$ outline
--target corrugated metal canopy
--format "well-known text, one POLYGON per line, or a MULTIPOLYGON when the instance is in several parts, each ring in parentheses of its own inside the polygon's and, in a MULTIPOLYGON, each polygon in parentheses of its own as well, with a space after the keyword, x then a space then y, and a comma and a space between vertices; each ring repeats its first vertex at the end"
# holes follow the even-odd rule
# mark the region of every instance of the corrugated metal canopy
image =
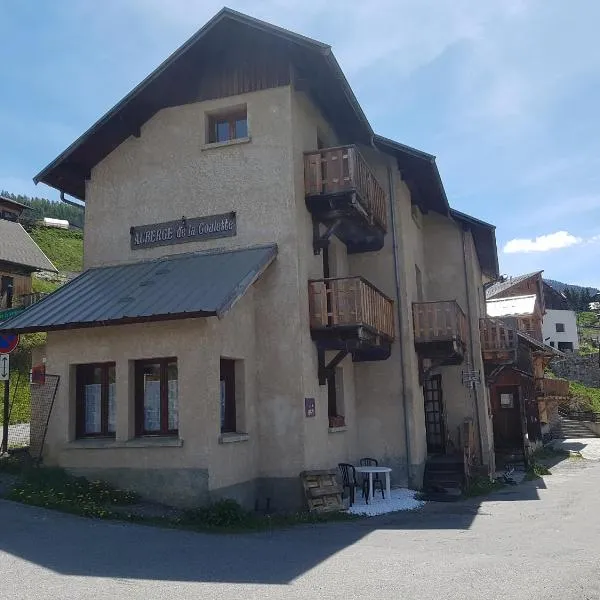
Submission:
POLYGON ((243 295, 275 258, 277 253, 276 244, 237 250, 218 250, 199 253, 181 254, 144 262, 89 269, 69 283, 22 313, 0 325, 0 331, 11 333, 55 330, 207 316, 222 316, 243 295))
POLYGON ((24 268, 29 271, 39 271, 43 270, 56 272, 57 270, 41 249, 22 226, 17 222, 0 219, 0 262, 10 263, 24 268))

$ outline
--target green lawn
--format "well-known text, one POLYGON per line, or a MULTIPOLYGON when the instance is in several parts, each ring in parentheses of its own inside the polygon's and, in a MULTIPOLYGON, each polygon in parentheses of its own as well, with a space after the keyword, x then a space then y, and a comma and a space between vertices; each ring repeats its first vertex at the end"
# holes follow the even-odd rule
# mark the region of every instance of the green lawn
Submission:
POLYGON ((581 406, 581 410, 585 411, 590 410, 596 412, 600 412, 600 389, 585 386, 579 383, 571 381, 569 385, 569 389, 572 403, 574 400, 581 406))
POLYGON ((44 227, 37 227, 30 231, 31 236, 56 267, 60 271, 78 272, 82 270, 83 266, 83 232, 44 227))
MULTIPOLYGON (((18 371, 12 371, 10 378, 10 396, 11 408, 9 424, 26 423, 30 422, 31 410, 31 404, 30 389, 28 377, 21 375, 20 381, 18 371)), ((0 394, 0 405, 2 405, 4 388, 4 383, 0 387, 2 394, 0 394)), ((3 424, 3 410, 0 408, 0 424, 3 424)))

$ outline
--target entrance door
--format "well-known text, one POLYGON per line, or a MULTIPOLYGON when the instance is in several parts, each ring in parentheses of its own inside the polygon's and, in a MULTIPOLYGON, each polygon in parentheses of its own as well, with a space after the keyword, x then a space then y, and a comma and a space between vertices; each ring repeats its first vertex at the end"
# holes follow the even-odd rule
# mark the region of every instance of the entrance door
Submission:
POLYGON ((427 450, 429 454, 443 454, 445 451, 445 434, 442 391, 441 380, 441 375, 434 375, 424 383, 424 399, 425 419, 427 450))
POLYGON ((521 448, 523 443, 523 432, 520 393, 520 386, 498 386, 495 390, 493 401, 493 412, 494 414, 493 423, 495 446, 498 449, 512 449, 521 448))

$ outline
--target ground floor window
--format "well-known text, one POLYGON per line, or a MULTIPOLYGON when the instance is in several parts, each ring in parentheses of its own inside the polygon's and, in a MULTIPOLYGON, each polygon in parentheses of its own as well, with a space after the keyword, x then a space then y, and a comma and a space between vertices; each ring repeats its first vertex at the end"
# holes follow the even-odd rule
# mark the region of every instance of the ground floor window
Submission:
POLYGON ((173 358, 160 358, 140 361, 136 361, 135 366, 136 435, 174 435, 178 433, 178 373, 177 360, 173 358))
POLYGON ((116 419, 115 390, 116 386, 115 363, 100 363, 98 364, 85 364, 76 366, 76 421, 77 437, 100 436, 110 437, 115 435, 116 425, 116 419))
POLYGON ((343 375, 343 367, 336 367, 329 374, 327 380, 328 411, 329 423, 329 427, 341 427, 346 425, 345 418, 344 402, 343 375))
POLYGON ((221 433, 231 433, 236 432, 237 423, 236 414, 236 387, 235 383, 236 375, 236 360, 220 359, 220 423, 221 433))

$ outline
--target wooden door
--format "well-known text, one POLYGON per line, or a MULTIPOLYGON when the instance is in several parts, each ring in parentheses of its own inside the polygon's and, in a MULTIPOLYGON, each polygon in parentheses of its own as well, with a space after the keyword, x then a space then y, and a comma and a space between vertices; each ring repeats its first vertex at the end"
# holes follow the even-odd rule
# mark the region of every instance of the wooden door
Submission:
POLYGON ((425 425, 426 431, 427 450, 429 454, 441 454, 445 453, 445 430, 444 421, 443 398, 441 380, 441 375, 434 375, 425 382, 423 390, 424 394, 425 425))
POLYGON ((515 385, 510 386, 498 386, 494 388, 493 395, 493 418, 494 440, 496 449, 513 449, 522 447, 523 441, 523 430, 521 406, 520 391, 520 387, 515 385))

